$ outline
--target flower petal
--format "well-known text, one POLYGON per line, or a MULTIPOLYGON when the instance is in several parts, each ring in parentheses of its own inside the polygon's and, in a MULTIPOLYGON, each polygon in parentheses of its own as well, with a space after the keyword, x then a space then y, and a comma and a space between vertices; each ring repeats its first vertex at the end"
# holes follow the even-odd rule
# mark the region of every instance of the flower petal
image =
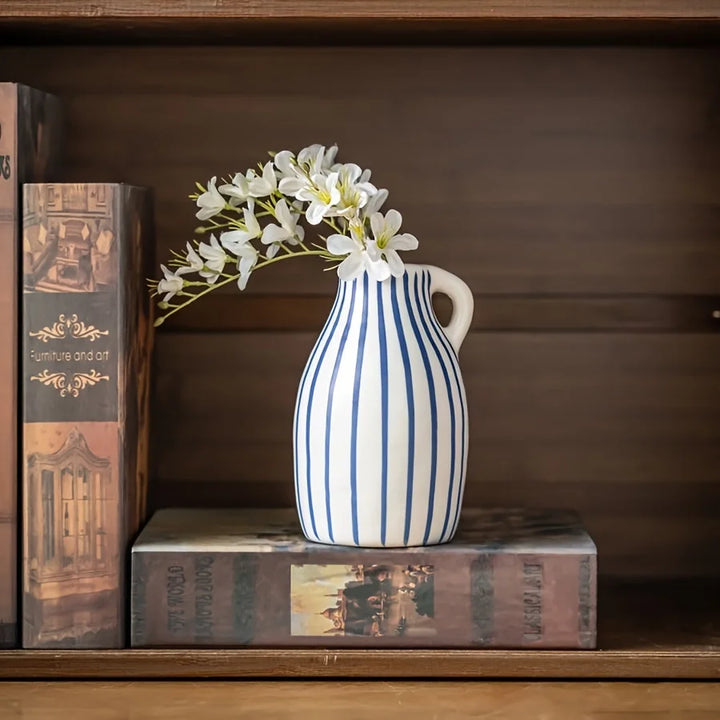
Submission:
POLYGON ((370 223, 373 234, 376 240, 379 240, 384 230, 385 226, 385 220, 383 216, 380 212, 374 212, 370 217, 370 223))
POLYGON ((243 214, 248 236, 254 238, 260 236, 261 229, 256 217, 250 208, 243 208, 243 214))
POLYGON ((342 280, 349 280, 361 274, 364 267, 362 255, 360 252, 354 252, 347 256, 343 262, 338 266, 337 271, 338 277, 342 280))
POLYGON ((338 151, 338 146, 335 144, 330 147, 324 152, 323 166, 324 170, 330 168, 333 164, 338 151))
POLYGON ((387 199, 389 194, 388 190, 383 188, 379 190, 374 194, 371 194, 370 198, 364 209, 366 216, 370 216, 379 210, 387 199))
POLYGON ((375 281, 380 282, 390 277, 391 272, 390 269, 385 261, 381 259, 376 260, 372 260, 366 255, 365 266, 367 270, 369 277, 375 281))
POLYGON ((416 250, 419 244, 417 238, 413 235, 409 233, 402 233, 404 234, 396 235, 391 238, 387 245, 387 248, 395 250, 416 250))
POLYGON ((294 196, 307 187, 307 182, 304 178, 286 177, 281 179, 278 187, 281 193, 285 195, 294 196))
POLYGON ((284 150, 277 153, 274 158, 275 167, 282 173, 285 175, 290 175, 294 172, 294 168, 292 162, 294 155, 290 150, 284 150))
POLYGON ((401 277, 404 272, 404 264, 400 257, 394 249, 385 249, 385 257, 391 274, 395 277, 401 277))
POLYGON ((396 209, 390 209, 385 216, 385 227, 388 237, 391 237, 395 235, 401 226, 402 222, 402 216, 396 209))
POLYGON ((285 230, 292 235, 294 222, 292 216, 285 200, 280 198, 275 207, 275 216, 285 230))
POLYGON ((264 229, 262 234, 261 241, 263 244, 268 245, 278 242, 282 242, 288 238, 288 234, 285 229, 273 223, 269 223, 264 229))
POLYGON ((356 242, 352 238, 338 234, 333 234, 327 238, 326 244, 329 252, 334 255, 344 255, 358 249, 356 242))
POLYGON ((308 223, 312 225, 317 225, 321 222, 327 211, 327 206, 316 200, 314 200, 308 207, 306 211, 306 218, 308 223))

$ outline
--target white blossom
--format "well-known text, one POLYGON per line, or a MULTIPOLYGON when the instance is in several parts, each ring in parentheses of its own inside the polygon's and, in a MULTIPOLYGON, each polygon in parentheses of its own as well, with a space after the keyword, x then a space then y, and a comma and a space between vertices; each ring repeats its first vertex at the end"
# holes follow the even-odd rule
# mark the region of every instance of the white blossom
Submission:
POLYGON ((328 175, 316 174, 311 177, 312 185, 299 191, 296 196, 298 200, 310 203, 306 210, 306 220, 312 225, 318 225, 324 217, 332 214, 335 207, 340 202, 340 191, 337 186, 338 180, 338 172, 333 172, 328 175))
POLYGON ((386 200, 389 194, 388 189, 379 189, 369 197, 368 202, 363 209, 363 216, 367 218, 372 216, 374 213, 378 212, 386 200))
POLYGON ((370 171, 363 172, 355 163, 334 165, 333 170, 339 174, 338 187, 341 193, 336 214, 340 216, 354 215, 368 203, 369 198, 378 193, 377 188, 369 182, 370 171))
POLYGON ((214 175, 208 183, 207 190, 198 197, 196 202, 197 206, 201 209, 196 212, 196 217, 201 220, 206 220, 216 215, 224 209, 226 204, 225 199, 216 188, 216 178, 214 175))
POLYGON ((261 240, 262 243, 270 246, 267 252, 267 256, 271 258, 277 253, 279 247, 278 243, 286 243, 292 245, 296 245, 304 239, 304 228, 298 225, 299 215, 291 212, 285 200, 281 198, 276 205, 274 211, 275 217, 281 224, 269 223, 263 230, 261 240))
POLYGON ((309 178, 306 172, 301 169, 295 160, 294 154, 289 151, 280 151, 274 158, 276 166, 280 174, 280 178, 278 184, 279 191, 283 194, 295 197, 299 191, 309 186, 310 182, 309 178))
POLYGON ((263 168, 262 176, 256 176, 249 180, 248 187, 250 196, 259 198, 271 195, 277 190, 277 178, 275 174, 272 161, 269 161, 263 168))
POLYGON ((165 294, 161 301, 166 303, 183 288, 184 282, 177 272, 171 272, 166 266, 161 264, 161 269, 165 277, 159 281, 157 287, 158 294, 166 293, 165 294))
POLYGON ((383 217, 382 213, 376 212, 370 217, 371 226, 378 250, 388 264, 391 274, 396 277, 402 276, 405 268, 397 250, 412 250, 418 248, 418 241, 416 237, 408 233, 396 234, 402 223, 402 215, 397 211, 392 209, 383 217))
POLYGON ((241 173, 236 173, 232 180, 231 184, 225 184, 219 187, 219 191, 229 197, 231 205, 236 206, 247 200, 250 195, 249 187, 249 183, 255 176, 255 172, 250 169, 244 175, 241 173))
POLYGON ((337 268, 337 274, 341 280, 350 280, 366 271, 371 278, 377 281, 383 281, 391 275, 387 264, 382 258, 374 241, 369 239, 364 245, 359 239, 338 234, 327 237, 327 248, 334 255, 347 255, 337 268))
POLYGON ((251 199, 248 207, 243 208, 243 213, 245 229, 238 229, 221 233, 220 240, 222 246, 234 255, 238 255, 240 249, 246 245, 252 240, 259 237, 261 233, 261 228, 257 219, 254 213, 254 204, 251 199))
POLYGON ((227 261, 227 256, 225 252, 214 235, 211 235, 210 244, 200 242, 198 250, 200 255, 204 260, 204 268, 198 272, 210 284, 215 283, 224 268, 227 261))
POLYGON ((335 159, 338 149, 337 144, 326 149, 324 145, 314 144, 302 149, 298 154, 297 159, 298 164, 305 167, 310 175, 318 174, 331 169, 335 159))
POLYGON ((252 245, 248 243, 239 248, 238 253, 238 267, 239 275, 237 283, 241 291, 246 288, 250 275, 258 259, 258 252, 252 245))
POLYGON ((202 260, 188 241, 186 244, 187 250, 186 261, 187 265, 183 265, 176 270, 176 274, 179 275, 186 274, 192 272, 198 272, 202 269, 204 264, 202 260))

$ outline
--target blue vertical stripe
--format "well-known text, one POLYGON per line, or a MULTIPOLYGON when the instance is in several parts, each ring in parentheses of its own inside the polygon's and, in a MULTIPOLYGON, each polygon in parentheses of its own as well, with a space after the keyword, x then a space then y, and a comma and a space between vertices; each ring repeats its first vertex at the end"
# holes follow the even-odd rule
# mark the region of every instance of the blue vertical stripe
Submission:
MULTIPOLYGON (((318 539, 313 506, 311 484, 311 467, 310 434, 311 417, 315 387, 323 360, 333 337, 341 315, 346 292, 346 283, 341 283, 336 296, 335 304, 326 324, 324 331, 327 341, 323 347, 317 364, 315 368, 308 395, 307 404, 305 435, 306 473, 306 480, 308 500, 308 505, 313 535, 316 540, 318 539), (336 310, 334 321, 331 314, 336 310)), ((313 350, 313 358, 321 346, 320 339, 313 350)), ((312 357, 307 366, 308 372, 312 362, 312 357)), ((296 462, 296 476, 298 471, 296 462)))
POLYGON ((407 344, 402 325, 398 301, 398 286, 396 277, 391 278, 391 296, 393 315, 403 362, 408 410, 408 454, 406 492, 406 501, 404 531, 404 543, 407 544, 409 536, 412 506, 415 445, 415 419, 414 396, 412 374, 407 344))
MULTIPOLYGON (((430 403, 431 421, 431 469, 428 508, 423 544, 427 544, 432 524, 437 470, 437 405, 434 381, 429 358, 415 315, 409 289, 408 273, 406 272, 403 278, 405 296, 411 325, 420 350, 427 377, 430 403)), ((417 294, 418 280, 418 275, 415 274, 415 290, 417 294)))
POLYGON ((447 337, 440 327, 438 323, 431 323, 431 327, 435 328, 437 335, 440 339, 443 346, 447 352, 449 365, 452 370, 460 401, 461 435, 461 442, 460 475, 458 479, 456 508, 448 537, 442 536, 441 541, 448 539, 453 536, 457 528, 461 503, 462 482, 465 475, 466 462, 467 458, 466 435, 466 421, 467 415, 463 390, 463 384, 460 378, 459 371, 459 363, 457 354, 447 337))
POLYGON ((388 414, 389 395, 388 388, 388 364, 387 343, 383 302, 383 283, 377 282, 377 298, 379 326, 380 369, 381 391, 381 432, 382 436, 381 459, 382 466, 381 483, 381 543, 385 546, 387 529, 387 505, 388 467, 388 414))
POLYGON ((357 494, 357 457, 359 401, 365 343, 367 330, 368 310, 368 275, 366 271, 363 276, 363 299, 358 351, 356 360, 352 406, 351 445, 351 473, 350 477, 351 489, 352 529, 354 544, 359 545, 357 494))
POLYGON ((425 309, 425 313, 420 312, 420 317, 429 341, 433 348, 442 372, 448 397, 450 416, 450 443, 451 451, 448 494, 445 507, 446 507, 441 535, 444 539, 448 524, 451 510, 456 469, 456 427, 455 406, 453 398, 452 388, 445 360, 442 356, 438 346, 432 337, 430 327, 435 321, 429 306, 430 299, 428 281, 428 272, 422 271, 422 297, 418 290, 417 275, 415 279, 415 295, 418 306, 425 309), (424 319, 427 314, 428 321, 424 319))
POLYGON ((334 365, 329 387, 326 415, 325 434, 325 500, 329 540, 334 543, 330 503, 330 461, 331 427, 332 411, 335 385, 340 364, 344 351, 353 317, 357 286, 357 278, 352 283, 352 292, 349 310, 334 365))

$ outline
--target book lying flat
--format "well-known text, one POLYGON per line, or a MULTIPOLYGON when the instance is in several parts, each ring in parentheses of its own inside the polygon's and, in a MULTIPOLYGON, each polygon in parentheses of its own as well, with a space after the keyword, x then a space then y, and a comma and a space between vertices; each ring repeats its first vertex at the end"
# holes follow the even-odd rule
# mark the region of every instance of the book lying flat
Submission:
POLYGON ((367 549, 316 544, 304 539, 294 510, 230 510, 166 509, 155 513, 132 547, 131 640, 132 647, 252 646, 534 648, 594 648, 596 643, 596 547, 575 512, 548 510, 466 510, 453 543, 428 547, 367 549))

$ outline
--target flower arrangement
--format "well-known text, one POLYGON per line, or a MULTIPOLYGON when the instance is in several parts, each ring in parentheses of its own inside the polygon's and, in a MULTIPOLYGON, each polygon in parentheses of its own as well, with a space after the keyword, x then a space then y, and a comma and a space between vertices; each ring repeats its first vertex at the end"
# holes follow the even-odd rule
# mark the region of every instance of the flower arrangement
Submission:
POLYGON ((315 144, 296 153, 286 150, 272 154, 269 162, 222 180, 219 187, 215 176, 204 186, 197 184, 198 192, 189 196, 198 206, 196 217, 204 223, 194 231, 209 238, 209 242, 195 240, 186 244, 186 252, 175 252, 167 265, 161 265, 163 278, 149 282, 154 295, 162 296, 157 306, 164 312, 154 323, 159 326, 168 317, 217 288, 234 283, 243 291, 252 273, 267 266, 293 258, 315 256, 332 264, 341 279, 349 280, 365 271, 378 282, 404 273, 404 265, 397 251, 417 249, 418 240, 409 233, 398 234, 403 218, 394 208, 383 214, 380 210, 389 195, 387 189, 379 189, 370 182, 370 172, 352 163, 336 164, 337 145, 328 148, 315 144), (333 233, 326 236, 320 234, 308 245, 302 220, 310 226, 327 225, 333 233))

